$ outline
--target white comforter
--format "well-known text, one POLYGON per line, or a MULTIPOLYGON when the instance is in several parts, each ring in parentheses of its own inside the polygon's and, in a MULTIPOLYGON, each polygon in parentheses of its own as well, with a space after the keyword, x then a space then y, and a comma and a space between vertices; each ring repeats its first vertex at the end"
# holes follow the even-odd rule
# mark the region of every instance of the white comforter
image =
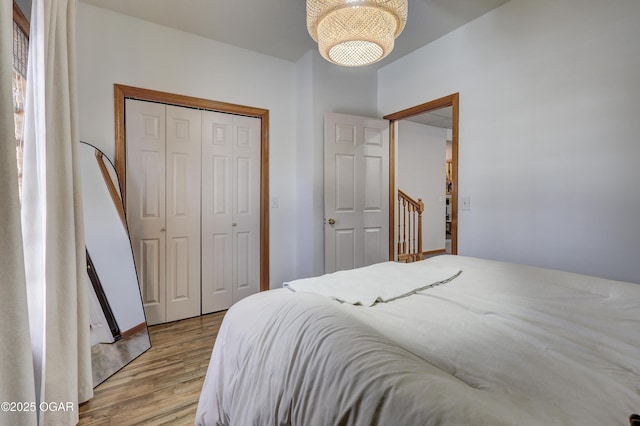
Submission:
POLYGON ((312 292, 294 292, 284 289, 261 293, 239 302, 227 313, 215 344, 196 415, 196 424, 265 425, 287 424, 302 425, 595 425, 627 425, 629 414, 640 411, 640 285, 604 280, 586 276, 457 256, 440 256, 422 262, 440 267, 459 267, 463 272, 450 282, 389 302, 367 307, 344 304, 312 292))

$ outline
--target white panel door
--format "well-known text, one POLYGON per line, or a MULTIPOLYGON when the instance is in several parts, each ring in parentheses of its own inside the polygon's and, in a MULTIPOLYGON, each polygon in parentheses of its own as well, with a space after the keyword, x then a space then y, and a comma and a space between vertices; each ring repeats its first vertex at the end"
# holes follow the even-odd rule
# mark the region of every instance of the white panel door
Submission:
POLYGON ((233 237, 232 233, 233 213, 232 205, 233 115, 203 111, 202 124, 202 252, 202 313, 208 313, 226 309, 233 303, 232 286, 232 258, 233 237))
POLYGON ((388 122, 384 120, 341 114, 326 113, 325 118, 324 138, 325 186, 325 273, 365 266, 388 260, 388 216, 389 212, 388 191, 389 160, 388 153, 388 122))
POLYGON ((232 225, 233 245, 233 303, 252 294, 259 292, 260 248, 260 137, 261 123, 260 119, 253 117, 233 116, 233 144, 234 148, 233 165, 233 221, 232 225))
POLYGON ((200 315, 200 209, 201 161, 201 111, 195 109, 166 105, 166 112, 166 287, 167 305, 166 322, 200 315))
POLYGON ((165 247, 165 180, 165 105, 135 100, 126 100, 126 138, 127 142, 126 165, 126 206, 131 240, 147 322, 150 325, 166 322, 165 247))
POLYGON ((226 309, 238 300, 259 291, 259 272, 260 258, 259 253, 260 231, 259 209, 260 191, 260 119, 213 112, 203 111, 202 178, 202 312, 207 313, 226 309))

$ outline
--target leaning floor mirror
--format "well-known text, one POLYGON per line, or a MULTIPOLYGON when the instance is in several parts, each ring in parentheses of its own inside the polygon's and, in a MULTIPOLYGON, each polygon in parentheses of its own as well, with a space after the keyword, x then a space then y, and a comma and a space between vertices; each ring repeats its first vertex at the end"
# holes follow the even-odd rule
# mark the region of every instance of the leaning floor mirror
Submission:
POLYGON ((87 253, 87 282, 89 298, 93 383, 95 387, 150 348, 150 341, 125 217, 119 190, 116 172, 113 165, 101 151, 88 143, 80 142, 79 153, 81 169, 85 231, 85 241, 87 253))

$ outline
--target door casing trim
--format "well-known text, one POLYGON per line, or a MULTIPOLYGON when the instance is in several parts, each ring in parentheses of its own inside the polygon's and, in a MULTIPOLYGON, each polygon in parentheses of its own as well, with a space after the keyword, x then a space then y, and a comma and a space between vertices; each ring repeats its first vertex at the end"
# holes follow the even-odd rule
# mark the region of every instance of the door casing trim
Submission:
POLYGON ((389 120, 389 229, 389 260, 395 261, 395 199, 396 195, 395 178, 395 168, 396 164, 395 151, 396 138, 395 135, 395 125, 396 121, 404 119, 427 112, 451 106, 452 108, 452 177, 453 185, 451 201, 452 203, 451 226, 451 254, 457 254, 458 250, 458 162, 458 138, 459 104, 459 92, 437 99, 384 116, 383 118, 389 120))
POLYGON ((259 118, 261 122, 261 128, 260 141, 261 145, 260 164, 260 291, 270 290, 269 277, 269 153, 268 149, 269 135, 269 110, 265 109, 216 101, 141 88, 117 84, 114 84, 115 147, 115 166, 120 185, 121 196, 124 204, 126 199, 126 150, 125 127, 125 99, 133 99, 207 110, 259 118))

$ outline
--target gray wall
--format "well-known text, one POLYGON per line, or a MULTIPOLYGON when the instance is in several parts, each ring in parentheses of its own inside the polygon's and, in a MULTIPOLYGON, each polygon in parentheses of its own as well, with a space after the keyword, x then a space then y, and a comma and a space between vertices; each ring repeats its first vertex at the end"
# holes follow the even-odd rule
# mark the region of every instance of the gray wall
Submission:
POLYGON ((627 281, 640 282, 640 123, 640 2, 633 0, 512 0, 499 8, 380 70, 378 77, 378 107, 380 116, 456 92, 460 92, 459 196, 470 196, 472 210, 459 212, 459 254, 526 263, 627 281))
POLYGON ((396 175, 396 187, 415 199, 420 198, 424 201, 422 251, 428 251, 441 250, 445 249, 445 220, 446 198, 446 142, 447 130, 405 120, 398 121, 396 138, 397 160, 396 175))
POLYGON ((151 23, 83 3, 78 3, 77 41, 78 97, 81 139, 97 146, 113 160, 115 151, 113 83, 262 108, 269 109, 270 197, 278 199, 278 208, 270 208, 270 285, 278 287, 285 281, 295 277, 295 255, 292 260, 291 251, 295 244, 295 148, 294 143, 296 116, 295 101, 295 64, 151 23))
POLYGON ((636 217, 640 207, 640 168, 640 119, 640 43, 640 2, 633 0, 512 0, 501 7, 376 72, 366 69, 342 69, 325 62, 314 50, 294 64, 99 9, 82 3, 78 5, 78 70, 81 137, 113 154, 113 82, 267 108, 271 111, 270 160, 271 198, 277 197, 278 207, 271 209, 271 278, 274 288, 289 279, 323 273, 323 195, 322 118, 325 112, 380 116, 460 91, 460 160, 459 195, 471 197, 471 210, 459 213, 459 254, 506 260, 640 282, 640 226, 636 217))

